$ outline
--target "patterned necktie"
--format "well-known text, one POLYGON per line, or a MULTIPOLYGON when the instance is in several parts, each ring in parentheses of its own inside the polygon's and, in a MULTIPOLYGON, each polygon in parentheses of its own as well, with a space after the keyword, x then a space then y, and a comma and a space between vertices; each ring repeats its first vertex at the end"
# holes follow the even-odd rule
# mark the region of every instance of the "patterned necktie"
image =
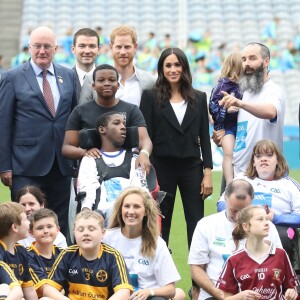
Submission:
POLYGON ((55 117, 55 109, 54 100, 50 85, 48 80, 47 79, 47 70, 43 70, 43 92, 44 98, 53 117, 55 117))

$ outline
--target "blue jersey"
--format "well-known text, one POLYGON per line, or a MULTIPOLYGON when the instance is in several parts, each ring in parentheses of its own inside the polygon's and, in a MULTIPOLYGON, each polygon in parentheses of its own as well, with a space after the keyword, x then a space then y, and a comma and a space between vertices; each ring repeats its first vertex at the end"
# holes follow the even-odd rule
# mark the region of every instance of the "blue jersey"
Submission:
POLYGON ((101 244, 98 257, 94 260, 89 261, 82 256, 80 249, 76 244, 62 251, 55 262, 52 270, 49 275, 49 280, 46 282, 60 291, 64 286, 66 293, 71 300, 83 299, 107 299, 114 293, 121 289, 128 289, 132 291, 133 289, 129 281, 129 277, 126 265, 120 252, 113 248, 105 244, 101 244))
POLYGON ((0 284, 6 284, 10 286, 10 288, 14 287, 15 286, 20 286, 20 285, 12 270, 5 262, 1 261, 0 262, 0 284))
POLYGON ((43 285, 46 281, 54 263, 56 259, 59 255, 62 250, 63 249, 54 245, 52 247, 52 256, 51 258, 47 258, 41 255, 35 246, 36 241, 35 243, 34 241, 27 249, 28 256, 29 262, 29 268, 30 272, 34 285, 35 290, 36 290, 43 285))
POLYGON ((13 271, 22 288, 33 286, 33 284, 29 270, 28 257, 26 249, 21 245, 19 244, 15 244, 14 249, 15 254, 12 254, 8 251, 6 246, 4 242, 0 239, 0 260, 4 261, 7 265, 8 264, 13 271))
POLYGON ((229 94, 233 94, 237 99, 242 99, 242 94, 240 93, 238 84, 234 82, 227 78, 220 78, 217 84, 212 91, 211 96, 209 102, 209 111, 214 121, 214 130, 226 129, 231 128, 237 124, 237 113, 227 113, 227 111, 224 107, 219 105, 219 101, 224 97, 221 91, 225 91, 229 94))

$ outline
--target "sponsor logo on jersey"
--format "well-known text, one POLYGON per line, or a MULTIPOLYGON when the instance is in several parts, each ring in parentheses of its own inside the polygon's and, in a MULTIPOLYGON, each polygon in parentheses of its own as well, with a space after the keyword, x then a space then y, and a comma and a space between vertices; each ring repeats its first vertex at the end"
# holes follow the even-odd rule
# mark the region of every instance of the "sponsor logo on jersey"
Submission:
POLYGON ((244 280, 250 278, 250 275, 248 274, 243 274, 245 275, 241 275, 240 278, 242 280, 244 280))
POLYGON ((105 282, 107 280, 108 276, 107 272, 104 270, 99 270, 96 275, 97 280, 100 282, 105 282))
POLYGON ((134 259, 134 256, 132 255, 129 256, 123 255, 124 259, 134 259))
POLYGON ((216 237, 214 242, 213 243, 214 245, 219 246, 225 247, 226 245, 226 243, 225 238, 220 237, 216 237))
POLYGON ((85 274, 85 278, 88 282, 91 278, 91 273, 92 275, 94 271, 88 268, 82 268, 82 272, 85 274))
POLYGON ((69 274, 74 274, 72 275, 78 274, 78 270, 74 269, 69 269, 69 274))
POLYGON ((280 189, 278 188, 272 188, 269 190, 275 193, 281 193, 280 189))
POLYGON ((266 268, 257 268, 259 269, 255 269, 255 273, 263 273, 268 271, 268 269, 266 268))
POLYGON ((272 282, 270 287, 266 287, 262 286, 258 288, 259 287, 253 287, 253 289, 252 290, 259 293, 261 295, 260 300, 269 299, 275 299, 276 297, 276 288, 274 284, 272 282))
POLYGON ((138 259, 138 263, 144 265, 149 266, 149 261, 145 259, 138 259))
POLYGON ((262 206, 266 204, 270 207, 272 207, 272 193, 268 192, 255 192, 254 194, 253 205, 257 205, 262 206))
POLYGON ((91 275, 94 271, 88 268, 82 268, 82 272, 84 272, 91 273, 91 275))
POLYGON ((281 269, 273 269, 274 273, 273 278, 275 280, 280 280, 280 276, 282 271, 281 269))
POLYGON ((236 153, 246 148, 246 141, 248 132, 248 121, 244 121, 242 122, 238 122, 237 127, 236 140, 234 150, 235 154, 236 153))
POLYGON ((79 290, 71 289, 69 292, 69 294, 77 295, 82 297, 86 297, 88 295, 84 292, 82 292, 79 290))

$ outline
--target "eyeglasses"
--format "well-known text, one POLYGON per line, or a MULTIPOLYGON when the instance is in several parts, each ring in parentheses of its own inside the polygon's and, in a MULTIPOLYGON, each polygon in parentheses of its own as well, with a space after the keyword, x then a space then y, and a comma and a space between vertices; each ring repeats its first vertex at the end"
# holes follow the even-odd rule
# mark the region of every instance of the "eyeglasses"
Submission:
POLYGON ((49 50, 54 47, 54 46, 47 44, 34 44, 32 45, 31 45, 33 49, 38 50, 39 50, 43 47, 45 51, 49 50))

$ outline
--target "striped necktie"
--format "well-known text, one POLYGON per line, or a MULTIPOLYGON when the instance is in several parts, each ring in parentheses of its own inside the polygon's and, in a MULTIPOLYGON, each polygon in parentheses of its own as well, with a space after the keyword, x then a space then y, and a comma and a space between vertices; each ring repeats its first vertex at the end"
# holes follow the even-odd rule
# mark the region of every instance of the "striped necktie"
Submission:
POLYGON ((43 73, 43 92, 44 98, 53 117, 55 117, 55 111, 54 98, 51 89, 51 87, 48 80, 47 79, 47 71, 45 68, 42 73, 43 73))

